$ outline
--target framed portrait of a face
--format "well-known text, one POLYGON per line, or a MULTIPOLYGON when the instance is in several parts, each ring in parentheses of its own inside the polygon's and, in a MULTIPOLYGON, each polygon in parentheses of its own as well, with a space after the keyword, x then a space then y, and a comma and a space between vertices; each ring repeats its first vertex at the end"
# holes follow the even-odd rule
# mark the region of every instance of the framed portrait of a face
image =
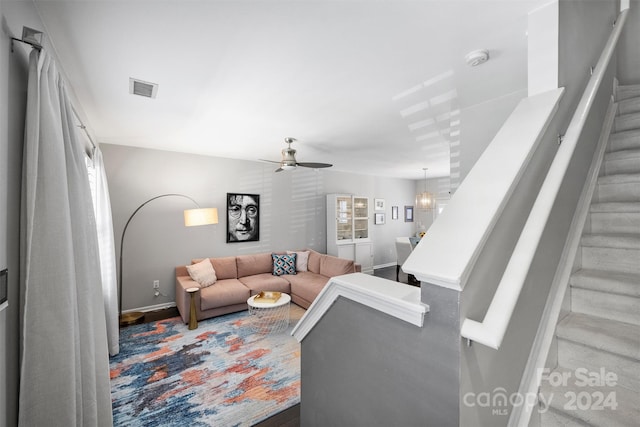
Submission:
POLYGON ((227 235, 226 242, 231 243, 240 242, 259 241, 259 195, 253 194, 227 193, 227 235))

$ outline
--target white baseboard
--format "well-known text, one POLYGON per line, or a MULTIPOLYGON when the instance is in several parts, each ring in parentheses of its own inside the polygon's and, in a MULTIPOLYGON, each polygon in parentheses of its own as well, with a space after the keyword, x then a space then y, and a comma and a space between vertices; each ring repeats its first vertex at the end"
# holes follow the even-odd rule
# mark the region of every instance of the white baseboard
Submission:
POLYGON ((141 307, 134 309, 123 310, 122 314, 124 314, 131 312, 148 312, 160 310, 169 308, 173 307, 177 307, 175 302, 169 302, 167 303, 158 304, 144 307, 141 307))
POLYGON ((374 265, 373 268, 374 270, 377 269, 389 267, 395 267, 397 264, 394 262, 390 263, 382 264, 378 265, 374 265))

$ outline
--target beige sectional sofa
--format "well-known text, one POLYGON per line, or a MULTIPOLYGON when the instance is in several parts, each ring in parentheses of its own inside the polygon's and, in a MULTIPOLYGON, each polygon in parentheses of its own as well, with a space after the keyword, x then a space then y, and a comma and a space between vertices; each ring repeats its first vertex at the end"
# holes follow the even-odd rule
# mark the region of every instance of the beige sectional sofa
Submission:
MULTIPOLYGON (((185 324, 189 321, 190 305, 190 296, 186 289, 194 287, 200 288, 199 292, 195 293, 196 316, 199 320, 247 309, 247 298, 263 291, 277 291, 290 294, 293 302, 307 309, 331 277, 361 271, 360 265, 350 260, 319 253, 309 249, 304 249, 309 252, 307 266, 307 271, 298 271, 294 274, 274 275, 272 253, 265 253, 214 258, 209 258, 217 279, 214 284, 204 287, 192 279, 185 265, 176 267, 176 305, 185 324)), ((194 259, 192 265, 202 261, 202 259, 194 259)))

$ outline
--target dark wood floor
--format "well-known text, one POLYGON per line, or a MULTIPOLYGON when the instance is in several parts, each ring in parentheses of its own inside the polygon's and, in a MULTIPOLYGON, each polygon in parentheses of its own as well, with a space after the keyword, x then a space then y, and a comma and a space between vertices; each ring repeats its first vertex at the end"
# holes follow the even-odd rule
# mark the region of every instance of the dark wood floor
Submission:
MULTIPOLYGON (((300 427, 300 403, 276 414, 269 418, 255 425, 254 427, 300 427)), ((167 309, 150 312, 145 313, 144 322, 150 322, 172 317, 178 316, 179 314, 176 307, 172 307, 167 309)), ((381 277, 395 281, 396 279, 396 266, 374 269, 374 276, 381 277)), ((408 275, 400 271, 399 276, 399 281, 403 283, 407 284, 411 281, 408 275)))

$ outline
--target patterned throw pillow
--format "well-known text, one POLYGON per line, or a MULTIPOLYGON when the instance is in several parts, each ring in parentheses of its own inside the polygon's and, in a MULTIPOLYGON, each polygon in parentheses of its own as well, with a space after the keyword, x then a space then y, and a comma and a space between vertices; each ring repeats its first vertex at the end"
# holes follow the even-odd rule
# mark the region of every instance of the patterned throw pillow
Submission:
POLYGON ((278 276, 285 274, 289 274, 296 275, 296 254, 272 254, 273 264, 273 270, 272 274, 278 276))

